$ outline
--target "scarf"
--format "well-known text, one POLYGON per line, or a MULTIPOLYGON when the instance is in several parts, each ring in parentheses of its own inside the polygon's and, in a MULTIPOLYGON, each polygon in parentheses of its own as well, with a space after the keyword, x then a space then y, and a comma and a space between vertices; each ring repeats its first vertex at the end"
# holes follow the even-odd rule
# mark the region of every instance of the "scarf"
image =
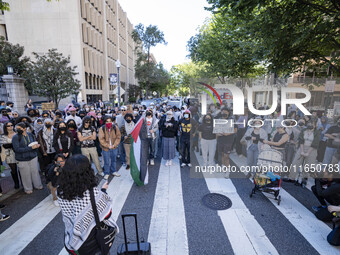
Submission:
POLYGON ((127 136, 130 135, 133 130, 135 126, 135 124, 132 120, 130 124, 125 121, 125 127, 127 135, 127 136))
POLYGON ((49 154, 54 153, 55 151, 54 147, 53 146, 53 127, 51 127, 51 131, 50 131, 44 126, 42 134, 43 134, 43 138, 46 144, 47 152, 49 154))
MULTIPOLYGON (((40 131, 44 126, 44 124, 39 124, 37 123, 38 119, 36 121, 35 119, 34 126, 34 133, 37 138, 38 134, 40 131)), ((42 120, 41 118, 40 120, 42 120)))

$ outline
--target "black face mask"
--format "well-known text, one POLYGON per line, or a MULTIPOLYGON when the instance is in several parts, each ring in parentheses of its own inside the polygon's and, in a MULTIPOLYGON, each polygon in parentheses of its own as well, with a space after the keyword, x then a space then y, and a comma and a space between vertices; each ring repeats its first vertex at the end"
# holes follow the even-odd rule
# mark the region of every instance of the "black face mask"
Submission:
POLYGON ((23 134, 23 130, 22 129, 18 129, 20 130, 17 130, 17 133, 21 135, 23 134))
POLYGON ((66 131, 67 128, 65 127, 60 127, 60 129, 59 127, 60 131, 66 131))
POLYGON ((132 123, 130 122, 133 120, 129 119, 125 121, 128 123, 132 123))
POLYGON ((304 123, 299 122, 301 123, 297 124, 301 127, 304 126, 304 123))
POLYGON ((308 125, 307 128, 307 129, 312 130, 313 128, 313 126, 312 125, 308 125))
POLYGON ((68 126, 71 128, 76 128, 76 125, 74 124, 69 124, 68 126))
POLYGON ((45 124, 46 129, 47 128, 49 128, 53 125, 51 124, 45 124))

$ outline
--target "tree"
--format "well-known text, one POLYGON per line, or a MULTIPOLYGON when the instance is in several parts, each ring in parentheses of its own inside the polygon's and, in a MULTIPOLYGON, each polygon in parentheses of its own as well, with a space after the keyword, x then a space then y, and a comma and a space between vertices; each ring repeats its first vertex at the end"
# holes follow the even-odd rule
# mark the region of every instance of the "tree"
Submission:
POLYGON ((24 76, 25 73, 27 68, 27 65, 30 59, 28 57, 24 56, 24 47, 19 45, 20 44, 12 44, 6 41, 4 37, 0 37, 0 76, 6 74, 7 74, 7 65, 11 65, 13 68, 14 73, 18 75, 24 76))
POLYGON ((61 99, 65 98, 79 90, 80 86, 80 82, 73 77, 78 74, 75 70, 76 70, 77 66, 70 66, 70 56, 65 57, 55 49, 50 49, 47 54, 41 55, 37 53, 32 52, 36 59, 36 61, 30 63, 29 74, 29 82, 34 93, 40 96, 45 96, 54 101, 57 108, 61 99))
POLYGON ((241 20, 243 29, 247 30, 252 39, 258 41, 260 45, 264 48, 264 58, 268 63, 268 69, 272 72, 280 74, 289 74, 298 71, 304 71, 301 69, 307 67, 311 70, 328 75, 331 73, 336 74, 340 74, 340 5, 340 1, 326 0, 285 0, 279 1, 261 0, 207 0, 212 6, 208 9, 223 16, 227 19, 237 20, 241 20))
POLYGON ((217 77, 218 77, 221 83, 225 83, 227 78, 239 78, 243 80, 250 77, 263 74, 265 70, 261 63, 261 47, 259 47, 258 42, 249 37, 248 33, 240 26, 241 22, 230 19, 227 17, 220 14, 215 14, 200 30, 198 34, 192 37, 188 43, 189 55, 194 62, 202 62, 207 64, 207 69, 217 77))
POLYGON ((164 37, 164 33, 159 30, 157 26, 150 25, 145 28, 143 24, 139 23, 135 28, 132 33, 132 37, 136 44, 137 59, 135 69, 135 76, 139 81, 139 82, 147 92, 147 95, 150 88, 153 77, 157 68, 155 63, 150 60, 151 52, 151 47, 155 47, 158 44, 166 44, 164 37))
POLYGON ((169 94, 173 94, 177 93, 181 96, 186 96, 195 94, 198 82, 214 83, 215 79, 212 74, 207 69, 207 64, 203 63, 195 63, 191 61, 190 62, 177 65, 173 66, 170 71, 171 80, 169 88, 166 88, 169 90, 169 94))

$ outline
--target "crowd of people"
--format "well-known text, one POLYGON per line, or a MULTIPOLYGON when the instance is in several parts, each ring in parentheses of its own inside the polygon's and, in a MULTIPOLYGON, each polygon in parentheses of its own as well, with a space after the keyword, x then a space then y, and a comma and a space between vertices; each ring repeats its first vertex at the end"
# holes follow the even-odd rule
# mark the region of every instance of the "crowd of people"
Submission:
MULTIPOLYGON (((147 148, 147 165, 154 166, 156 157, 163 157, 166 166, 171 166, 178 150, 181 167, 191 166, 190 152, 195 150, 201 154, 205 165, 230 165, 230 155, 233 151, 241 157, 247 157, 247 166, 256 166, 261 152, 266 148, 279 152, 282 157, 282 165, 296 170, 281 174, 283 180, 302 187, 306 186, 308 177, 315 178, 315 185, 311 188, 320 203, 312 208, 317 213, 327 208, 327 204, 340 205, 340 181, 329 171, 318 171, 324 175, 318 175, 313 171, 307 171, 320 165, 324 169, 338 169, 340 158, 340 119, 329 120, 323 113, 314 111, 311 116, 304 116, 297 108, 289 107, 287 116, 283 116, 279 105, 275 113, 265 116, 255 116, 247 110, 243 116, 234 116, 229 105, 210 104, 205 115, 201 115, 198 104, 186 104, 179 107, 169 105, 165 102, 161 104, 152 103, 148 106, 138 104, 113 107, 100 102, 93 104, 70 104, 63 110, 38 111, 30 101, 26 106, 26 114, 22 115, 13 110, 13 102, 0 102, 1 164, 5 163, 10 167, 15 189, 19 189, 21 184, 26 194, 31 194, 34 189, 43 189, 42 177, 52 194, 55 205, 59 206, 57 192, 59 183, 58 179, 66 162, 74 155, 81 154, 87 158, 89 163, 93 163, 95 167, 93 174, 106 180, 111 176, 120 177, 116 167, 117 160, 129 171, 130 165, 131 133, 139 119, 143 116, 147 139, 142 140, 147 148), (223 119, 234 122, 231 131, 223 133, 214 131, 214 119, 223 119)), ((8 215, 2 215, 2 220, 8 219, 8 215)), ((258 109, 268 109, 265 104, 258 109)))

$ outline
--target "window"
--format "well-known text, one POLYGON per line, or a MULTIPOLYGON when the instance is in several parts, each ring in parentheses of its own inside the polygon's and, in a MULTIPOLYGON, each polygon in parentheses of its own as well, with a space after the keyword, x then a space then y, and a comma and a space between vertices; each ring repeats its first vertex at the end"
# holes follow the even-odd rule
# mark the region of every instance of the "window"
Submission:
POLYGON ((85 72, 85 79, 86 89, 89 89, 89 87, 88 84, 89 86, 88 81, 88 74, 89 73, 85 72))
POLYGON ((90 73, 89 78, 89 89, 92 89, 92 76, 90 73))

